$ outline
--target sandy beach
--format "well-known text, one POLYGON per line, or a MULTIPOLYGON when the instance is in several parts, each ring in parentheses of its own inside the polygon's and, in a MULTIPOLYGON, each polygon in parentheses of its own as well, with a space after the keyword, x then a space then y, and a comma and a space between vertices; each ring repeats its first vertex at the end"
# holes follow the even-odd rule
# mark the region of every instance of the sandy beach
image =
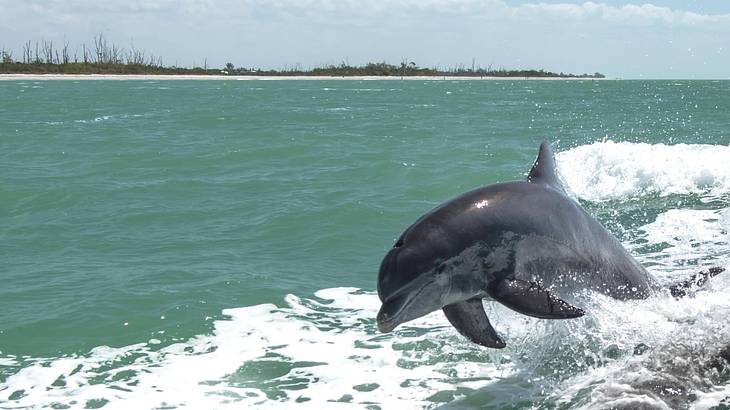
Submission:
POLYGON ((362 81, 375 80, 465 80, 469 81, 478 80, 604 80, 599 78, 581 78, 573 77, 569 78, 551 77, 486 77, 442 76, 352 76, 343 77, 337 76, 254 76, 204 75, 140 75, 132 74, 126 75, 110 74, 0 74, 0 81, 7 80, 17 81, 62 80, 143 80, 147 81, 162 80, 358 80, 362 81))

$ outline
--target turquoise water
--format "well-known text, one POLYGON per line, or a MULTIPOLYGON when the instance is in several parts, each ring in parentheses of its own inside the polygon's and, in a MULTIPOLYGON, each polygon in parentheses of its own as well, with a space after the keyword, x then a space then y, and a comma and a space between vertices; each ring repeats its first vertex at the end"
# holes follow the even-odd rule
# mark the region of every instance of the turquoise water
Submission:
MULTIPOLYGON (((719 277, 712 289, 688 303, 665 300, 615 308, 599 298, 593 322, 549 324, 496 312, 509 346, 505 351, 487 351, 462 339, 438 316, 389 336, 378 335, 374 325, 376 273, 381 259, 401 231, 427 210, 455 195, 482 184, 524 178, 542 139, 554 141, 561 173, 571 192, 665 283, 707 266, 728 266, 730 218, 730 81, 300 81, 0 81, 0 407, 110 408, 136 403, 137 408, 289 405, 317 408, 338 399, 360 407, 432 407, 449 402, 469 407, 572 408, 610 402, 607 373, 621 375, 637 360, 630 352, 647 337, 653 364, 660 360, 676 323, 711 321, 730 329, 729 281, 719 277), (627 335, 609 319, 637 308, 646 312, 627 335), (575 365, 550 377, 561 356, 553 351, 570 344, 582 347, 569 355, 575 365)), ((726 372, 692 387, 699 397, 682 405, 717 405, 728 395, 726 372)), ((719 349, 726 332, 697 325, 701 333, 681 329, 704 343, 703 355, 719 349)), ((667 404, 661 393, 635 394, 667 404)), ((683 357, 702 356, 688 347, 683 357)))

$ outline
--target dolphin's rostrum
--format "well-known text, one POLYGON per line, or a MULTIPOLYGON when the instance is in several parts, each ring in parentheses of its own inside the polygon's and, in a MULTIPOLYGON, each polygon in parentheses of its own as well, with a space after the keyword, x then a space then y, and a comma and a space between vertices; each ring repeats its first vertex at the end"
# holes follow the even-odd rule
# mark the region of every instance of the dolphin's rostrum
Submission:
POLYGON ((420 218, 403 233, 382 261, 378 278, 378 293, 383 304, 377 316, 378 329, 388 333, 399 325, 441 308, 454 328, 473 342, 490 348, 502 348, 506 344, 490 324, 482 305, 482 298, 492 299, 517 312, 538 318, 563 319, 581 317, 585 312, 572 304, 575 289, 591 289, 618 299, 642 299, 654 294, 658 288, 657 283, 605 228, 593 218, 575 201, 566 195, 557 175, 554 157, 550 145, 544 141, 527 180, 490 185, 467 192, 439 206, 420 218))

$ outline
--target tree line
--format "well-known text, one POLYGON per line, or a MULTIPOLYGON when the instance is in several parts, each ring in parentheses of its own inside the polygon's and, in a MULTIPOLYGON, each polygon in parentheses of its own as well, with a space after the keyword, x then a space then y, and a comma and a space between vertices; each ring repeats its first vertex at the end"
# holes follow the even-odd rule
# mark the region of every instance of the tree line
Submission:
POLYGON ((85 42, 79 47, 71 48, 69 42, 65 41, 59 45, 50 40, 34 41, 28 41, 22 45, 21 55, 17 58, 13 56, 13 51, 0 47, 0 73, 7 74, 15 73, 20 74, 209 74, 221 74, 221 69, 207 68, 207 59, 203 67, 189 67, 165 66, 161 57, 136 48, 132 45, 127 49, 110 42, 102 32, 93 37, 93 41, 88 46, 85 42))
POLYGON ((403 59, 400 64, 391 64, 384 61, 357 66, 343 62, 339 65, 330 65, 308 69, 304 69, 298 65, 277 70, 256 68, 238 67, 229 62, 223 68, 209 68, 206 59, 203 66, 187 67, 165 66, 161 57, 135 48, 133 45, 126 49, 109 42, 102 32, 95 35, 91 44, 71 49, 67 40, 59 45, 49 40, 38 42, 27 41, 22 47, 22 53, 19 59, 14 58, 12 51, 0 48, 0 73, 57 74, 187 74, 210 75, 303 76, 334 76, 338 77, 361 76, 413 77, 422 76, 434 77, 443 76, 472 77, 605 78, 601 73, 586 74, 558 73, 537 69, 526 69, 520 70, 486 67, 478 67, 473 63, 469 68, 463 65, 442 69, 438 67, 419 67, 415 62, 403 59))

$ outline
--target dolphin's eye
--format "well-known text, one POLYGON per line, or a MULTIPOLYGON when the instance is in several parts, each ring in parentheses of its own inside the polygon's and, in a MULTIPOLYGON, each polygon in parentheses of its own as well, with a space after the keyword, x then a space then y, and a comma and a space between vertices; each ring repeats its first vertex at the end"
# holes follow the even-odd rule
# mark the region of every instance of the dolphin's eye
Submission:
POLYGON ((404 240, 403 236, 401 236, 396 243, 395 243, 393 247, 395 248, 399 248, 399 247, 403 246, 404 242, 404 240))

